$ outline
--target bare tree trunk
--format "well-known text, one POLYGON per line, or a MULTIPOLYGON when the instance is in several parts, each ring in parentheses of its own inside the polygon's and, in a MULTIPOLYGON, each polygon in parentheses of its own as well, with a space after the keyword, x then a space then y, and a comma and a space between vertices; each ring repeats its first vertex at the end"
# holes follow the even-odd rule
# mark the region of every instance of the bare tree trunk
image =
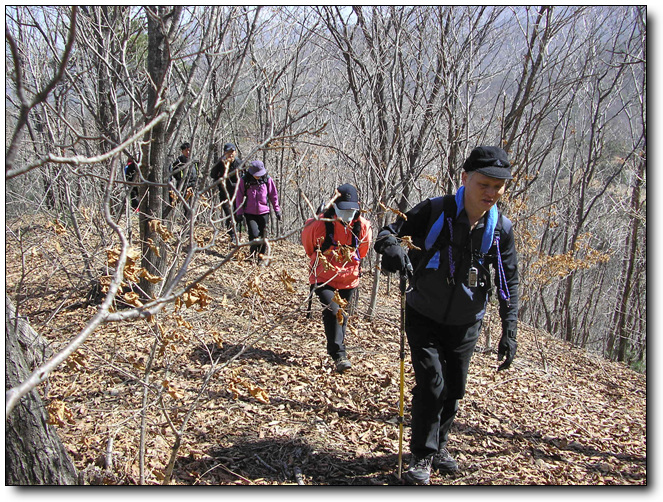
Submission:
MULTIPOLYGON (((151 222, 162 218, 164 200, 168 201, 168 190, 163 188, 163 183, 167 181, 164 171, 167 126, 162 121, 148 133, 140 166, 144 176, 152 184, 146 188, 146 197, 141 193, 140 232, 142 245, 143 267, 151 274, 163 277, 165 265, 167 261, 167 249, 156 228, 151 222)), ((171 63, 168 37, 174 26, 178 24, 182 7, 174 7, 172 12, 161 6, 147 7, 148 15, 148 70, 153 84, 149 87, 148 106, 148 118, 153 118, 159 114, 163 105, 162 94, 167 74, 171 63)), ((157 286, 143 278, 140 285, 141 289, 150 297, 154 296, 157 286)))
MULTIPOLYGON (((78 485, 78 476, 75 468, 56 431, 48 422, 48 417, 43 403, 36 390, 33 390, 20 401, 6 421, 5 472, 5 485, 78 485)), ((28 377, 32 370, 28 361, 35 357, 34 346, 29 352, 25 349, 33 344, 26 344, 25 340, 33 341, 39 338, 26 321, 16 318, 14 307, 10 299, 6 296, 6 315, 5 339, 6 347, 5 368, 6 390, 17 385, 28 377)))
POLYGON ((619 361, 625 361, 629 344, 629 339, 627 323, 629 304, 633 287, 633 274, 637 257, 638 239, 638 233, 640 225, 640 206, 641 190, 646 162, 641 160, 632 190, 631 203, 631 231, 625 245, 625 259, 622 274, 621 288, 618 299, 618 305, 613 318, 614 329, 609 346, 609 351, 612 357, 619 361))

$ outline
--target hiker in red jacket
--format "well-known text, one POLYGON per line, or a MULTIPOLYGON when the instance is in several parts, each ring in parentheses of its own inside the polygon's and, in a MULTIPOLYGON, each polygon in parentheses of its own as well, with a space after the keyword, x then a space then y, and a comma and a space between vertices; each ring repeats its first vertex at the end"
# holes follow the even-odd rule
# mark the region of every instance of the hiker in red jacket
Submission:
POLYGON ((489 265, 493 267, 502 323, 502 334, 498 348, 498 360, 506 358, 498 369, 508 369, 517 351, 516 341, 519 279, 514 234, 512 224, 497 208, 496 204, 505 191, 507 180, 512 179, 510 165, 505 151, 498 147, 487 146, 475 148, 463 165, 462 185, 456 194, 424 200, 382 230, 376 239, 375 250, 382 255, 382 270, 404 274, 412 270, 405 308, 405 329, 410 349, 416 384, 412 392, 412 412, 410 449, 412 457, 404 478, 412 484, 429 484, 431 467, 442 472, 458 471, 458 465, 447 450, 448 435, 465 390, 470 360, 479 335, 489 295, 492 289, 489 265), (399 241, 407 235, 416 247, 408 254, 399 241))
POLYGON ((343 310, 339 319, 339 302, 347 306, 351 303, 360 279, 360 263, 368 252, 372 235, 372 231, 369 221, 360 215, 360 207, 356 188, 349 184, 339 186, 332 205, 318 216, 333 221, 326 221, 311 217, 305 224, 302 234, 302 241, 306 253, 310 260, 310 271, 309 282, 324 307, 323 320, 327 342, 327 351, 335 363, 336 370, 341 373, 351 368, 344 344, 347 322, 347 314, 343 310))

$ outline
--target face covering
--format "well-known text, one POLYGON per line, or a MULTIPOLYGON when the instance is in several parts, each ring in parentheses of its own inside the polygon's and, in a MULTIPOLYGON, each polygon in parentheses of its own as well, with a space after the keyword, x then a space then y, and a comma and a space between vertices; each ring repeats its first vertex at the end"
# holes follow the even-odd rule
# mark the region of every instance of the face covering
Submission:
POLYGON ((336 216, 346 224, 349 224, 354 218, 356 213, 356 209, 339 209, 334 203, 334 209, 336 216))

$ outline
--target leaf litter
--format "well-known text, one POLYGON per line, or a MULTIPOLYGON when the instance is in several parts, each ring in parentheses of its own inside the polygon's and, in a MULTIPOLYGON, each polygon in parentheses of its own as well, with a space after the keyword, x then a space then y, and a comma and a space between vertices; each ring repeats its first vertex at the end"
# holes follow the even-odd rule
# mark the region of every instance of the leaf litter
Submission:
MULTIPOLYGON (((399 288, 382 276, 375 316, 366 320, 372 278, 366 265, 358 305, 350 320, 346 344, 353 368, 340 376, 326 353, 320 303, 314 298, 311 318, 307 317, 308 286, 304 251, 296 243, 280 242, 272 246, 275 255, 268 268, 243 259, 231 261, 154 320, 102 325, 68 363, 60 367, 40 389, 58 432, 79 470, 97 469, 104 473, 95 482, 109 484, 138 484, 140 429, 146 370, 155 339, 160 347, 150 368, 148 402, 145 411, 145 483, 161 484, 175 438, 173 431, 197 402, 181 440, 171 485, 400 485, 396 473, 398 459, 399 339, 399 288), (202 392, 203 383, 215 362, 219 366, 202 392)), ((471 364, 467 392, 453 427, 448 447, 462 467, 456 475, 431 474, 432 485, 646 485, 646 376, 565 343, 546 333, 520 323, 518 353, 511 370, 496 373, 496 345, 500 335, 498 310, 491 304, 484 328, 492 339, 487 349, 483 335, 471 364)), ((25 254, 31 274, 23 278, 22 312, 55 349, 67 342, 95 311, 94 307, 81 302, 80 291, 69 291, 67 275, 39 265, 53 249, 42 247, 25 254)), ((410 391, 415 379, 406 353, 404 467, 408 459, 410 391)), ((11 293, 20 276, 18 251, 7 243, 7 291, 11 293)), ((197 254, 188 277, 218 263, 218 254, 197 254)))

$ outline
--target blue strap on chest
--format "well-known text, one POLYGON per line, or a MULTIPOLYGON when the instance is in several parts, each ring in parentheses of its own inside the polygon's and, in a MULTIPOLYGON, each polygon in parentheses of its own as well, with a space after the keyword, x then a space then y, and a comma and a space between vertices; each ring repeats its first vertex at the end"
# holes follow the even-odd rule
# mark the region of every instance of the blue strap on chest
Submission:
MULTIPOLYGON (((453 241, 453 222, 455 219, 445 215, 443 210, 440 215, 431 227, 424 243, 426 250, 429 250, 435 243, 444 227, 445 221, 447 222, 450 234, 450 241, 453 241)), ((493 243, 493 238, 498 218, 498 211, 496 206, 492 206, 487 215, 480 252, 483 254, 487 253, 493 243)), ((462 185, 455 195, 456 209, 456 219, 464 207, 464 188, 462 185)), ((437 270, 439 268, 440 252, 438 249, 431 258, 425 268, 437 270)), ((448 246, 450 269, 452 277, 455 269, 454 265, 451 246, 448 246)))

